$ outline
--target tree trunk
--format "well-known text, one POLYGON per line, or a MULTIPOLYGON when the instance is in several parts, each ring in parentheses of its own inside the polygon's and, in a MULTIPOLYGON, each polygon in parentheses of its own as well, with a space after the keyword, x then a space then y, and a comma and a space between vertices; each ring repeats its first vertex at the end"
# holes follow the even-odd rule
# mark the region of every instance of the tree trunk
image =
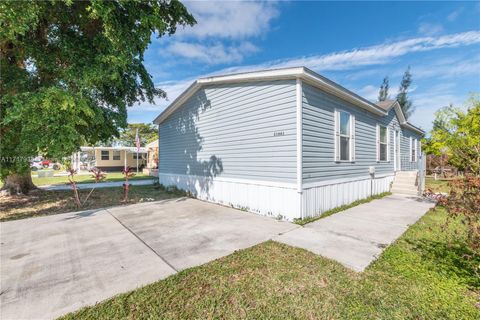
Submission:
POLYGON ((30 191, 37 188, 33 183, 31 176, 31 172, 29 171, 23 174, 12 173, 5 179, 3 187, 0 190, 0 195, 26 194, 30 191))

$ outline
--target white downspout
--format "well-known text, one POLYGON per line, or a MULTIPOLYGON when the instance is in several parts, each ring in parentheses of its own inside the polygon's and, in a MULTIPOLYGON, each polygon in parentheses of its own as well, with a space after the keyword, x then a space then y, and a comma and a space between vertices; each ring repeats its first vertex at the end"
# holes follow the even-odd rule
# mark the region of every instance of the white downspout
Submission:
POLYGON ((303 187, 302 166, 303 162, 302 145, 303 140, 302 119, 302 82, 300 78, 296 78, 296 139, 297 151, 296 155, 297 163, 297 171, 296 169, 297 177, 297 191, 299 198, 299 212, 300 218, 303 218, 302 197, 303 187))
POLYGON ((124 150, 124 170, 128 169, 127 168, 127 150, 124 150))

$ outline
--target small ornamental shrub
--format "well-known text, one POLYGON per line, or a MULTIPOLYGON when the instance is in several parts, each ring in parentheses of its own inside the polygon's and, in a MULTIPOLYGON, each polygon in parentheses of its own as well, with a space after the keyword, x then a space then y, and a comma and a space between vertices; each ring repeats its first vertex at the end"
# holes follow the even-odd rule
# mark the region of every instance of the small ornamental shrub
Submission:
MULTIPOLYGON (((74 193, 74 200, 78 208, 84 206, 86 202, 95 189, 95 187, 91 189, 91 190, 84 200, 82 204, 80 198, 76 181, 75 181, 74 177, 77 173, 78 172, 74 169, 68 166, 67 170, 68 174, 68 179, 74 193)), ((95 180, 95 184, 96 183, 100 182, 106 178, 106 173, 97 168, 91 168, 93 169, 89 170, 92 174, 92 176, 95 180)))
MULTIPOLYGON (((95 181, 95 183, 98 183, 102 181, 106 178, 106 173, 104 172, 100 169, 93 167, 95 168, 93 168, 89 170, 91 173, 95 181)), ((88 199, 95 189, 95 187, 94 186, 86 197, 83 203, 84 205, 88 199)))
POLYGON ((468 244, 475 252, 480 253, 480 176, 467 176, 450 181, 450 186, 451 190, 448 196, 439 198, 439 204, 445 206, 448 211, 450 218, 460 218, 462 223, 467 226, 467 238, 468 244))
POLYGON ((68 175, 68 179, 73 191, 74 195, 74 200, 78 208, 82 206, 79 196, 77 185, 75 180, 74 177, 77 173, 77 171, 71 167, 67 169, 68 175))
POLYGON ((95 180, 95 184, 96 183, 103 181, 106 177, 106 173, 104 172, 100 169, 93 167, 95 168, 90 169, 89 171, 91 172, 92 176, 95 180))

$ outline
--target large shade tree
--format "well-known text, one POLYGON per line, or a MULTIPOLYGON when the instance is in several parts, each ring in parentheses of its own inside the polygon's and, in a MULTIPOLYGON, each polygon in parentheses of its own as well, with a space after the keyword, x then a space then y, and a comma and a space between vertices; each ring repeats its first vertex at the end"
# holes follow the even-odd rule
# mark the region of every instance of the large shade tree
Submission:
POLYGON ((126 127, 127 107, 139 101, 148 101, 152 103, 155 97, 165 97, 165 92, 155 87, 144 65, 144 54, 154 33, 159 37, 173 34, 178 26, 193 25, 196 20, 179 1, 139 1, 70 1, 64 1, 0 2, 0 143, 1 163, 0 177, 4 182, 3 190, 25 193, 33 187, 29 170, 29 160, 39 154, 54 159, 59 159, 77 150, 82 143, 93 144, 119 135, 119 130, 126 127))

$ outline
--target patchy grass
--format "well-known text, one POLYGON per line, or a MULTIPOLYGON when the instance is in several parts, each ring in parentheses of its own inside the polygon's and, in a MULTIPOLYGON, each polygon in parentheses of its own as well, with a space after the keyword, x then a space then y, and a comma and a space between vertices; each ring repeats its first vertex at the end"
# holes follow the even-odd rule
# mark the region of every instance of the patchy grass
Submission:
POLYGON ((449 180, 443 179, 434 180, 434 178, 432 177, 426 177, 425 182, 425 187, 426 189, 430 189, 436 193, 442 192, 445 193, 449 193, 450 189, 449 185, 448 187, 449 180))
POLYGON ((466 246, 464 240, 465 229, 461 223, 454 223, 442 230, 447 215, 442 208, 427 214, 411 228, 363 273, 355 273, 332 261, 304 250, 269 241, 198 267, 185 270, 166 279, 127 293, 119 295, 98 304, 67 315, 62 319, 275 319, 480 319, 479 299, 480 281, 478 275, 480 258, 473 256, 466 246), (452 235, 456 232, 460 232, 460 240, 454 241, 452 235))
MULTIPOLYGON (((50 177, 42 177, 40 178, 36 175, 32 174, 32 180, 34 184, 38 186, 47 185, 55 185, 68 184, 68 176, 50 177)), ((101 182, 107 182, 124 181, 124 175, 120 172, 108 172, 105 179, 101 182)), ((92 175, 87 175, 81 174, 83 175, 75 175, 74 178, 77 183, 92 183, 96 182, 92 175)), ((140 172, 133 177, 128 180, 136 180, 155 179, 157 178, 147 175, 140 172)))
MULTIPOLYGON (((28 196, 9 196, 0 198, 0 221, 4 221, 56 214, 74 211, 100 208, 113 206, 122 205, 123 191, 122 187, 116 187, 114 188, 103 188, 95 189, 85 204, 82 208, 77 208, 73 200, 73 191, 48 191, 38 190, 32 191, 28 196)), ((129 193, 129 200, 128 204, 150 201, 161 200, 176 197, 177 195, 160 190, 157 186, 131 186, 129 193)), ((79 190, 80 198, 83 200, 91 189, 79 190)))
POLYGON ((315 217, 310 217, 302 219, 294 219, 294 223, 301 225, 304 225, 315 221, 329 216, 356 206, 373 201, 373 200, 382 198, 392 194, 389 192, 385 192, 380 194, 369 197, 368 198, 355 201, 353 203, 334 208, 330 210, 324 212, 320 215, 315 217))

